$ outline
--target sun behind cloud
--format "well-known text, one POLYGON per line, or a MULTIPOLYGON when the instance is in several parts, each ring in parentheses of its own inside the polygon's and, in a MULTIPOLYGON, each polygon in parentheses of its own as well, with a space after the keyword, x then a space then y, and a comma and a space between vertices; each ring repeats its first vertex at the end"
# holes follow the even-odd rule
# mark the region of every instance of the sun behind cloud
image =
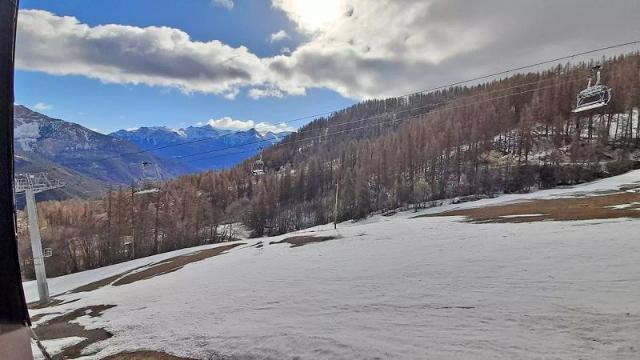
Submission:
POLYGON ((314 32, 323 29, 339 18, 345 12, 344 5, 345 5, 343 0, 277 0, 273 3, 285 10, 297 23, 301 29, 310 32, 314 32))

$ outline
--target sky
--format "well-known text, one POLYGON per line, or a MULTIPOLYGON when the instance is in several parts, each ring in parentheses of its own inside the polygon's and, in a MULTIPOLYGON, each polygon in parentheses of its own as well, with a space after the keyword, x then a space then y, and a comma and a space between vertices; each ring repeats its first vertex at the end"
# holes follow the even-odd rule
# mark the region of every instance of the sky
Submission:
MULTIPOLYGON (((595 48, 640 39, 640 28, 637 24, 640 2, 636 0, 510 0, 466 1, 462 0, 131 0, 21 0, 16 51, 16 102, 51 116, 75 122, 104 133, 143 126, 164 126, 175 128, 207 123, 220 128, 239 129, 255 126, 276 131, 294 129, 310 119, 284 124, 292 120, 345 107, 365 99, 394 96, 595 48)), ((638 50, 637 46, 614 50, 618 52, 638 50)))

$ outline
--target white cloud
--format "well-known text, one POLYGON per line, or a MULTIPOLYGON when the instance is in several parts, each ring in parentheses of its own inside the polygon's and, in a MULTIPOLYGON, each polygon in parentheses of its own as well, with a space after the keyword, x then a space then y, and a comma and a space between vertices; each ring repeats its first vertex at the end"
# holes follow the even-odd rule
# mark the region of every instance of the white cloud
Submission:
POLYGON ((20 15, 16 59, 17 68, 40 71, 56 75, 82 75, 108 83, 135 84, 176 88, 186 93, 197 92, 227 95, 237 93, 239 87, 264 84, 267 80, 266 63, 244 47, 232 47, 215 40, 207 42, 194 41, 183 31, 166 27, 138 27, 118 25, 100 25, 94 27, 81 23, 74 17, 61 17, 45 11, 35 10, 21 10, 20 15))
POLYGON ((36 110, 40 111, 44 111, 53 109, 53 106, 45 103, 43 102, 39 102, 35 104, 34 103, 33 108, 36 110))
POLYGON ((270 57, 259 57, 245 47, 233 47, 216 40, 205 42, 195 41, 181 30, 165 27, 141 27, 118 25, 89 26, 72 17, 64 17, 37 10, 20 10, 16 61, 18 69, 40 71, 56 75, 80 75, 111 83, 147 85, 178 89, 186 93, 201 92, 234 98, 241 90, 248 89, 248 95, 257 99, 267 96, 304 95, 309 88, 327 88, 353 99, 390 96, 469 78, 515 66, 628 40, 629 34, 638 34, 636 16, 640 11, 638 0, 618 0, 601 7, 601 0, 564 0, 554 2, 549 12, 549 5, 543 2, 516 0, 507 2, 500 0, 471 1, 462 0, 271 0, 274 8, 283 11, 306 39, 293 51, 270 57), (580 17, 574 14, 579 7, 580 17))
POLYGON ((291 49, 288 47, 283 47, 282 49, 281 47, 280 53, 284 55, 287 55, 291 53, 291 49))
POLYGON ((632 17, 640 11, 640 3, 636 0, 621 0, 603 7, 600 0, 569 0, 555 1, 551 7, 543 2, 516 0, 507 2, 500 0, 470 1, 464 0, 335 0, 316 18, 312 9, 323 2, 311 0, 272 0, 272 5, 287 14, 310 39, 287 56, 277 56, 270 62, 270 69, 278 73, 281 82, 303 88, 320 87, 332 89, 347 97, 359 99, 392 96, 478 76, 507 68, 619 42, 626 42, 629 34, 639 34, 632 17), (579 7, 581 16, 574 16, 579 7))
POLYGON ((233 100, 236 98, 240 91, 238 87, 235 87, 224 93, 223 94, 224 97, 229 100, 233 100))
POLYGON ((228 10, 232 10, 234 7, 234 1, 232 0, 213 0, 213 3, 218 6, 222 7, 228 10))
POLYGON ((284 94, 279 90, 275 88, 271 87, 267 88, 253 88, 249 90, 248 95, 251 98, 256 100, 262 98, 268 97, 283 98, 284 94))
POLYGON ((214 128, 226 130, 241 131, 245 131, 254 128, 255 124, 253 120, 245 120, 247 121, 240 120, 236 120, 229 117, 225 117, 218 119, 211 119, 206 123, 210 126, 214 128))
MULTIPOLYGON (((214 128, 218 129, 236 131, 246 131, 252 129, 254 129, 262 134, 269 132, 275 133, 296 131, 295 129, 285 123, 275 124, 264 122, 257 123, 252 120, 241 120, 233 119, 230 117, 225 117, 218 119, 210 119, 206 124, 214 128)), ((203 125, 201 122, 197 125, 203 125)))
POLYGON ((290 38, 290 36, 285 30, 281 30, 279 31, 271 34, 270 38, 270 42, 272 43, 284 40, 290 38))
POLYGON ((292 127, 286 124, 287 123, 274 124, 262 122, 257 124, 256 124, 255 128, 259 133, 264 134, 268 133, 269 132, 275 133, 288 132, 294 132, 295 128, 292 127))
POLYGON ((339 19, 341 15, 349 9, 348 1, 344 0, 272 0, 272 5, 283 10, 289 17, 298 24, 300 30, 311 33, 322 30, 322 29, 331 25, 339 19))

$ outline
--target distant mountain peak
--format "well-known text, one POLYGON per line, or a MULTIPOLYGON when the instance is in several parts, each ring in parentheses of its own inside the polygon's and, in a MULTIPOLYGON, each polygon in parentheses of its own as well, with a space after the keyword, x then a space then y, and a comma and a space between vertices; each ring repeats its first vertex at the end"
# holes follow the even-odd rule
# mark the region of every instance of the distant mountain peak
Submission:
POLYGON ((42 170, 54 167, 64 170, 70 178, 63 178, 70 183, 84 184, 93 188, 107 184, 129 184, 137 179, 139 170, 137 165, 144 159, 162 165, 163 178, 191 172, 231 167, 259 153, 261 148, 266 148, 281 141, 288 133, 259 132, 256 128, 239 131, 220 129, 207 124, 176 129, 163 126, 146 126, 117 131, 106 135, 94 131, 77 124, 58 119, 54 119, 21 105, 15 105, 15 149, 19 167, 23 170, 29 171, 42 170), (183 155, 199 155, 184 159, 183 155), (107 157, 109 161, 94 161, 107 157), (80 176, 78 181, 73 180, 73 176, 80 176), (124 153, 134 155, 120 156, 124 153), (240 150, 228 150, 236 147, 240 150))
POLYGON ((120 137, 130 137, 134 134, 138 136, 153 134, 160 137, 163 133, 169 136, 177 135, 183 138, 216 138, 220 136, 228 136, 231 134, 247 134, 251 136, 256 135, 261 138, 276 138, 281 139, 292 132, 284 130, 279 132, 268 131, 264 132, 259 131, 255 128, 243 130, 236 130, 224 129, 213 126, 212 124, 207 123, 189 126, 185 128, 171 128, 164 126, 145 126, 115 131, 110 134, 120 137))
POLYGON ((144 150, 149 150, 156 156, 172 158, 181 158, 185 155, 196 155, 200 153, 207 154, 209 158, 198 160, 199 156, 190 157, 185 160, 190 167, 200 170, 220 169, 232 166, 258 153, 261 148, 265 148, 281 141, 289 132, 276 133, 270 132, 260 133, 255 127, 247 130, 230 130, 217 128, 207 123, 190 126, 185 128, 174 129, 163 126, 151 127, 143 127, 116 131, 110 135, 134 143, 144 150), (216 149, 223 149, 227 150, 231 147, 238 147, 241 151, 221 151, 217 153, 216 149))
POLYGON ((158 164, 163 175, 167 178, 193 171, 189 167, 170 159, 162 159, 148 153, 141 153, 141 148, 134 143, 118 137, 99 133, 75 123, 49 117, 17 103, 14 107, 14 146, 17 171, 28 172, 49 171, 55 173, 69 185, 62 191, 73 196, 86 196, 85 191, 94 191, 93 195, 106 188, 106 184, 130 184, 139 178, 139 162, 150 161, 158 164))

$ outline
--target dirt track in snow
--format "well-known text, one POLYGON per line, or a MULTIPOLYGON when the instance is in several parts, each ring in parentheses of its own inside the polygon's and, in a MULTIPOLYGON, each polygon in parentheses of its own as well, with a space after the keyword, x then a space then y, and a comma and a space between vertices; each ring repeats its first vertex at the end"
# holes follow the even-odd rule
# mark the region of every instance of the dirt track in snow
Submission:
POLYGON ((276 244, 289 243, 291 248, 303 246, 308 244, 322 242, 337 239, 337 237, 333 236, 325 236, 321 237, 311 236, 294 236, 296 237, 291 237, 284 239, 280 241, 273 241, 268 244, 276 244))
POLYGON ((102 360, 193 360, 189 358, 179 357, 161 352, 151 351, 140 351, 136 352, 127 352, 109 356, 102 360))
POLYGON ((133 271, 119 278, 110 285, 119 286, 133 283, 139 281, 149 279, 161 275, 173 272, 182 269, 185 265, 196 262, 219 255, 237 246, 246 244, 240 243, 239 243, 216 247, 211 249, 204 250, 190 254, 178 256, 174 258, 168 259, 139 271, 133 271))

